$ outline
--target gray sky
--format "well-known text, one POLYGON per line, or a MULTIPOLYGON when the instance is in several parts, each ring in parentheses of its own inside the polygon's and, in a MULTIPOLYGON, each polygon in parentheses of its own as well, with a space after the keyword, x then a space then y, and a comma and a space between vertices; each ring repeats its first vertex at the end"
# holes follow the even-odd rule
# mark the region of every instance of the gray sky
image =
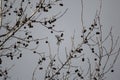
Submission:
MULTIPOLYGON (((56 8, 48 15, 52 15, 54 13, 56 14, 60 12, 60 11, 63 12, 68 8, 68 9, 65 15, 56 22, 56 26, 55 29, 58 30, 63 30, 64 32, 64 40, 61 44, 60 49, 60 56, 64 58, 63 59, 64 61, 65 46, 67 49, 67 51, 70 51, 71 47, 71 37, 73 36, 74 30, 75 32, 75 47, 80 41, 80 37, 79 39, 81 32, 82 29, 81 24, 81 0, 63 0, 64 6, 65 7, 58 9, 60 10, 55 10, 58 8, 56 8)), ((113 34, 116 40, 117 36, 120 36, 120 0, 103 0, 102 4, 101 19, 101 24, 102 24, 104 28, 103 33, 106 34, 109 32, 111 26, 113 29, 113 34)), ((13 65, 15 62, 15 66, 11 71, 11 76, 14 77, 10 80, 31 80, 32 73, 35 66, 36 66, 36 62, 39 60, 39 56, 32 54, 30 51, 26 50, 23 49, 24 53, 22 58, 19 60, 14 60, 14 63, 10 62, 11 63, 7 63, 10 60, 6 60, 6 62, 7 66, 8 65, 12 63, 13 65)), ((83 16, 84 26, 90 26, 93 21, 94 18, 96 13, 96 10, 99 9, 99 1, 101 0, 83 0, 84 8, 83 16)), ((48 37, 48 41, 49 41, 51 46, 52 54, 56 54, 58 46, 56 44, 56 39, 54 34, 50 34, 50 31, 46 30, 48 29, 42 28, 38 29, 38 27, 35 27, 34 29, 35 33, 34 31, 33 33, 36 38, 38 37, 45 38, 43 37, 48 37), (38 31, 39 33, 39 34, 37 33, 38 31)), ((119 73, 120 75, 120 58, 119 58, 115 65, 115 70, 114 74, 109 73, 106 79, 104 80, 119 80, 120 78, 119 73)), ((49 46, 43 43, 45 42, 43 41, 40 42, 41 44, 38 50, 38 51, 43 52, 47 52, 49 51, 45 48, 49 46)), ((34 26, 41 26, 38 24, 34 26)), ((38 78, 40 77, 38 76, 37 76, 38 78)), ((59 33, 54 33, 57 34, 59 33)), ((110 45, 105 45, 108 46, 110 45)), ((40 73, 42 72, 37 72, 40 73)), ((118 45, 120 45, 119 43, 118 45)))

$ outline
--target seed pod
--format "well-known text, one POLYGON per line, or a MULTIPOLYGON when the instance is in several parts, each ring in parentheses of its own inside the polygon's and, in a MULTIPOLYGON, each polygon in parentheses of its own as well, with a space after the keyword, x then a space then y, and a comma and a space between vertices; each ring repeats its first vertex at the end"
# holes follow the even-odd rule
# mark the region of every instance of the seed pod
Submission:
POLYGON ((80 70, 76 69, 75 72, 78 72, 80 70))
POLYGON ((100 32, 96 32, 97 35, 101 33, 100 32))
POLYGON ((63 33, 61 33, 61 37, 63 37, 63 33))
POLYGON ((2 64, 2 59, 0 57, 0 64, 2 64))
POLYGON ((83 63, 85 60, 85 58, 82 58, 83 63))
POLYGON ((63 6, 63 4, 61 3, 58 5, 63 6))

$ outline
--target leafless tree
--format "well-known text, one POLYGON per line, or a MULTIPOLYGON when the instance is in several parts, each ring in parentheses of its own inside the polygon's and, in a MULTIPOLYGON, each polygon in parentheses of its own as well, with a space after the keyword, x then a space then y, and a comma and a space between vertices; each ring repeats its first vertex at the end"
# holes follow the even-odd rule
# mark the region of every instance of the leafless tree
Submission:
MULTIPOLYGON (((81 0, 81 19, 82 35, 80 36, 81 40, 78 45, 74 45, 75 41, 75 31, 71 39, 71 50, 69 51, 65 48, 64 60, 63 61, 63 56, 60 56, 59 51, 59 47, 64 39, 63 36, 64 36, 64 32, 63 31, 59 31, 55 29, 55 22, 65 14, 68 9, 65 9, 65 11, 53 15, 49 17, 45 15, 45 16, 41 14, 49 13, 49 9, 50 10, 58 5, 63 7, 63 4, 61 0, 37 0, 34 2, 31 0, 14 0, 8 1, 10 0, 5 0, 0 3, 2 4, 1 11, 0 15, 2 20, 0 30, 0 75, 1 79, 5 80, 9 78, 9 70, 15 65, 11 65, 8 69, 4 69, 4 66, 2 66, 4 59, 9 59, 14 60, 15 58, 19 59, 21 58, 23 53, 23 49, 29 50, 33 52, 35 54, 40 56, 38 63, 35 68, 32 74, 32 80, 37 80, 36 75, 36 74, 38 70, 43 71, 38 75, 42 78, 40 79, 49 80, 103 80, 106 78, 106 74, 110 72, 114 72, 113 68, 116 61, 120 52, 120 48, 118 44, 119 40, 119 36, 117 39, 114 39, 112 32, 112 26, 108 34, 104 37, 104 33, 103 31, 104 27, 105 26, 101 24, 101 18, 102 0, 98 0, 100 1, 100 5, 99 10, 96 11, 95 17, 92 22, 90 26, 86 27, 85 28, 83 18, 84 7, 83 0, 81 0), (53 55, 51 51, 51 48, 50 43, 52 43, 48 41, 48 37, 40 38, 35 39, 31 32, 33 31, 29 29, 36 27, 35 26, 35 24, 39 24, 45 28, 51 31, 51 34, 55 32, 60 33, 55 35, 57 42, 56 41, 58 47, 57 54, 53 55), (49 52, 47 55, 36 50, 39 46, 40 41, 44 41, 47 45, 48 47, 47 48, 49 52), (106 46, 106 42, 109 42, 110 47, 106 46), (9 18, 13 19, 9 21, 6 20, 9 18), (33 46, 35 47, 31 48, 31 42, 33 46)), ((40 29, 42 28, 41 26, 40 29)))
MULTIPOLYGON (((51 16, 42 16, 40 15, 49 13, 49 11, 55 7, 61 6, 62 8, 63 4, 61 0, 25 0, 3 0, 0 2, 1 4, 1 9, 0 7, 1 12, 0 13, 1 17, 0 18, 1 22, 0 29, 0 77, 6 80, 7 78, 8 80, 8 71, 15 65, 10 65, 12 66, 8 69, 4 69, 4 66, 1 65, 4 64, 4 58, 13 60, 16 58, 18 59, 22 57, 22 53, 23 49, 26 49, 38 54, 42 57, 43 60, 45 60, 45 59, 40 52, 35 51, 39 46, 40 41, 46 41, 48 44, 47 37, 39 38, 35 39, 33 35, 32 37, 32 32, 30 29, 34 28, 36 23, 37 24, 41 26, 42 26, 50 31, 52 32, 50 33, 56 32, 61 34, 64 31, 59 31, 54 29, 55 25, 54 23, 60 18, 64 15, 67 10, 61 12, 60 10, 56 15, 56 13, 51 16), (30 46, 31 42, 34 46, 32 49, 30 46)), ((40 29, 43 27, 37 27, 40 29)))

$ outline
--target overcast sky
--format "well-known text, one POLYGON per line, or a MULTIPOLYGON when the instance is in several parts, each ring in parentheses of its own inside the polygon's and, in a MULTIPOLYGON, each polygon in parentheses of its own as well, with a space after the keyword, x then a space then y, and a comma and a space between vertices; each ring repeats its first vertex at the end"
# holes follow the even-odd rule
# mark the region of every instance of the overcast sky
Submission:
MULTIPOLYGON (((65 11, 68 8, 67 12, 63 15, 64 16, 57 21, 59 22, 56 22, 56 26, 55 29, 58 30, 63 30, 64 32, 64 40, 61 44, 60 49, 61 56, 63 55, 65 46, 69 52, 70 48, 71 49, 70 43, 71 45, 71 39, 69 39, 73 36, 74 30, 75 32, 75 44, 76 46, 78 42, 79 44, 80 37, 79 39, 81 32, 82 29, 81 24, 81 0, 63 0, 64 5, 62 9, 61 7, 60 10, 56 10, 56 9, 52 12, 50 13, 59 13, 61 10, 61 13, 65 11)), ((115 38, 117 38, 117 36, 120 36, 120 0, 103 0, 102 2, 101 19, 101 24, 103 25, 104 29, 104 34, 107 34, 109 31, 111 26, 113 29, 113 33, 115 38)), ((24 54, 22 58, 22 59, 14 61, 15 65, 15 66, 11 72, 12 74, 10 75, 14 77, 10 80, 31 80, 32 73, 34 68, 36 65, 37 60, 39 59, 38 56, 35 55, 30 53, 29 51, 25 50, 24 54), (29 63, 29 67, 28 65, 29 63)), ((83 0, 84 8, 83 12, 83 16, 84 26, 90 26, 93 21, 94 18, 96 13, 97 8, 99 11, 99 1, 101 0, 83 0)), ((59 47, 56 44, 56 40, 55 35, 50 33, 51 32, 47 30, 44 28, 40 28, 42 29, 35 28, 33 33, 34 33, 34 36, 44 38, 44 37, 48 37, 48 41, 50 41, 53 54, 56 54, 57 47, 59 47), (34 32, 39 32, 42 35, 37 35, 39 34, 34 32)), ((115 65, 115 70, 114 74, 109 73, 108 78, 107 76, 106 80, 119 80, 120 78, 120 56, 116 64, 115 65)), ((41 45, 43 46, 40 46, 39 51, 43 52, 46 51, 46 45, 44 45, 41 41, 41 45)), ((37 25, 35 26, 39 26, 41 25, 37 25)), ((9 59, 8 61, 5 62, 9 62, 9 59)), ((8 65, 11 64, 10 62, 8 65)), ((59 33, 54 33, 57 34, 59 33)), ((119 42, 120 44, 120 41, 119 42)))

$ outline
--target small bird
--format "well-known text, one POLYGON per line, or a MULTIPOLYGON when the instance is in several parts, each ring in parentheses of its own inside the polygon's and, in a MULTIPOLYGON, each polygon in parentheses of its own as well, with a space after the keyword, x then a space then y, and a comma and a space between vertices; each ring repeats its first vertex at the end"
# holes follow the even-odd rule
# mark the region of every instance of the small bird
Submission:
POLYGON ((55 36, 57 39, 57 44, 60 45, 61 41, 64 40, 60 35, 55 35, 55 36))

